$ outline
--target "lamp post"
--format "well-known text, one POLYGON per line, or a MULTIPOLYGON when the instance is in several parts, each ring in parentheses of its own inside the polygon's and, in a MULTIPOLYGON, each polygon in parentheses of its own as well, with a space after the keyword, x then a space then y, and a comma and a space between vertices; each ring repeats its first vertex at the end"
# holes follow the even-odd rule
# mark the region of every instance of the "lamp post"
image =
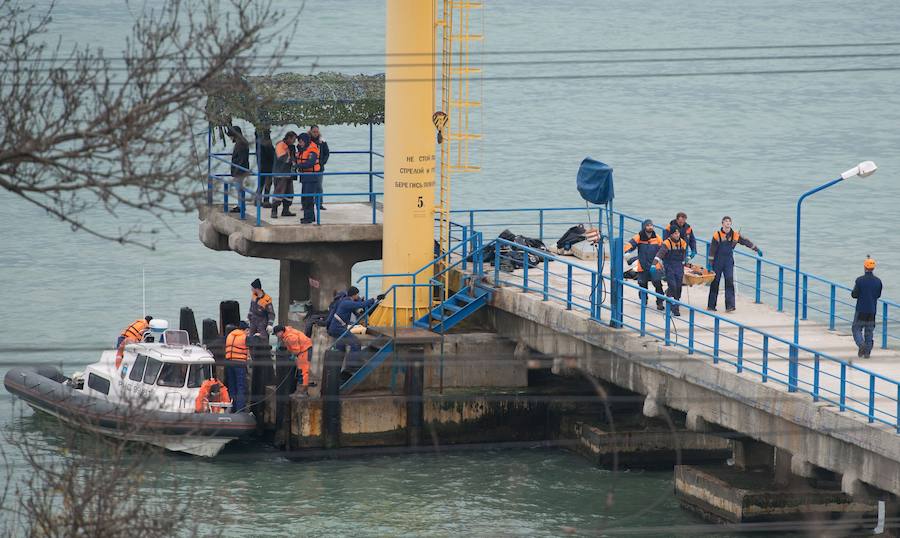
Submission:
POLYGON ((796 215, 795 271, 794 317, 793 344, 790 349, 789 368, 789 391, 793 392, 797 390, 798 374, 799 318, 800 295, 800 255, 801 221, 801 205, 804 200, 811 195, 828 188, 844 180, 854 177, 867 177, 873 174, 878 168, 873 161, 865 161, 844 172, 837 178, 810 190, 801 195, 797 202, 796 215))

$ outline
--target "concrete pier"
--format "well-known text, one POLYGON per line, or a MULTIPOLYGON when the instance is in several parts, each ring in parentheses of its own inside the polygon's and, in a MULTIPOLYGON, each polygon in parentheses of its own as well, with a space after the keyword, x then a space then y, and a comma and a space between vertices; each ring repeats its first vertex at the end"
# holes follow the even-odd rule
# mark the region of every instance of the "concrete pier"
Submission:
POLYGON ((248 206, 247 219, 241 220, 238 213, 223 213, 220 206, 201 206, 199 234, 202 243, 210 249, 235 252, 244 256, 281 260, 279 290, 278 320, 286 323, 291 302, 310 301, 314 310, 326 310, 335 290, 347 288, 351 280, 351 269, 357 262, 381 259, 383 229, 380 203, 375 204, 373 221, 373 206, 367 203, 328 203, 328 210, 322 213, 322 224, 299 224, 299 217, 269 218, 269 209, 263 209, 261 226, 255 226, 255 206, 248 206))

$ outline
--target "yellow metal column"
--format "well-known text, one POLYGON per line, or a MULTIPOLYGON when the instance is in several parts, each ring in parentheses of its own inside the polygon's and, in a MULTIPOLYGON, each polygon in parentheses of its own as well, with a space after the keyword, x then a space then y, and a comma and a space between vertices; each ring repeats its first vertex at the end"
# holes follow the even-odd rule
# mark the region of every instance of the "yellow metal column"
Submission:
MULTIPOLYGON (((433 97, 433 3, 421 0, 387 0, 386 33, 386 58, 385 117, 383 273, 412 273, 433 260, 434 246, 435 130, 431 120, 433 97)), ((412 288, 403 288, 396 291, 397 312, 393 312, 394 298, 390 293, 369 318, 372 326, 391 326, 395 315, 397 326, 410 326, 414 318, 425 315, 432 304, 428 288, 417 288, 414 306, 412 288)), ((409 284, 411 278, 385 278, 383 288, 387 289, 394 284, 409 284)), ((426 285, 432 275, 422 273, 415 282, 426 285)))

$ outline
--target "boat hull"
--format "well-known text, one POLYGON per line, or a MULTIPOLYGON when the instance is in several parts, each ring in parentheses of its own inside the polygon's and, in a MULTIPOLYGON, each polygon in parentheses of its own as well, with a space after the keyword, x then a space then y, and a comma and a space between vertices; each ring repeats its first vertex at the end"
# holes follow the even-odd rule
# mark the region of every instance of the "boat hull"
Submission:
POLYGON ((203 413, 199 414, 144 410, 137 411, 128 407, 85 395, 65 384, 34 371, 14 367, 6 373, 4 384, 6 389, 37 410, 59 418, 63 422, 80 429, 113 437, 147 443, 170 450, 206 457, 213 457, 230 441, 253 434, 257 423, 251 413, 221 414, 203 413))

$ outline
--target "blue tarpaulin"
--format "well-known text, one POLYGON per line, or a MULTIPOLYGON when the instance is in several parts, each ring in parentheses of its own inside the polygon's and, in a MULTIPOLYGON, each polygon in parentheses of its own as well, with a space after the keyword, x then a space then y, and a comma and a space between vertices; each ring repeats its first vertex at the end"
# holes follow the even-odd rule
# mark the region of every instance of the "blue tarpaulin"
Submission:
POLYGON ((582 198, 591 203, 602 205, 607 204, 614 199, 613 176, 613 168, 602 162, 586 157, 581 164, 577 176, 577 188, 582 198))

